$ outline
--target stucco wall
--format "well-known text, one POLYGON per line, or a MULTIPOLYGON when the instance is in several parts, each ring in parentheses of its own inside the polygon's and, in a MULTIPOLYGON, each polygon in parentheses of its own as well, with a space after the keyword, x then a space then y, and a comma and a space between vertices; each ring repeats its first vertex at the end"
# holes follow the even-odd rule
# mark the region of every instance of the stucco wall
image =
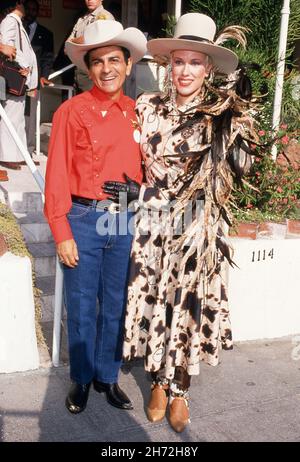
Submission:
POLYGON ((234 341, 240 341, 280 337, 300 333, 300 309, 299 286, 300 239, 262 239, 252 240, 235 238, 231 240, 235 251, 234 258, 237 268, 230 268, 229 279, 229 301, 234 341))

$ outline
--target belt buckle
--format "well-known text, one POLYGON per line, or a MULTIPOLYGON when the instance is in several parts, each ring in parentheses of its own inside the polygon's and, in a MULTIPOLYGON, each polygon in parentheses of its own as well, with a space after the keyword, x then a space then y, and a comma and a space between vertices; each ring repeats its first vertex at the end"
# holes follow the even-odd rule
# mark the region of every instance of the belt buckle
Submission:
POLYGON ((116 214, 120 212, 120 208, 119 204, 115 203, 116 202, 111 202, 109 206, 108 207, 108 211, 112 214, 116 214))

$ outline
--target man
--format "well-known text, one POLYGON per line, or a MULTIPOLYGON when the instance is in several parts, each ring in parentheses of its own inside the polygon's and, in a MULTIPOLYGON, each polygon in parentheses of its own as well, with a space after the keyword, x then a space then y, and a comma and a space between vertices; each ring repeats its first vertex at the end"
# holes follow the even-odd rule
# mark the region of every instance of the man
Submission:
MULTIPOLYGON (((111 13, 104 9, 102 0, 85 0, 87 11, 85 15, 79 18, 74 27, 70 35, 67 40, 76 43, 81 43, 83 35, 84 29, 90 24, 97 20, 113 20, 114 18, 111 13)), ((92 88, 92 83, 85 73, 78 69, 75 72, 75 79, 78 91, 83 91, 88 90, 92 88)))
MULTIPOLYGON (((23 26, 22 22, 25 12, 23 4, 23 0, 3 0, 1 3, 1 11, 6 15, 0 25, 1 40, 3 44, 16 47, 16 61, 21 67, 20 73, 26 77, 26 85, 29 91, 37 88, 37 66, 35 54, 31 46, 29 38, 23 26)), ((23 163, 23 159, 16 144, 6 126, 5 122, 1 119, 0 126, 0 165, 10 169, 20 170, 23 163)), ((15 96, 7 93, 7 98, 3 105, 8 117, 15 128, 24 146, 27 145, 25 126, 25 117, 24 113, 25 105, 25 96, 15 96)))
MULTIPOLYGON (((24 23, 33 49, 36 55, 39 74, 39 82, 42 87, 52 84, 48 79, 48 78, 52 68, 54 59, 54 48, 53 33, 45 27, 39 24, 37 21, 39 10, 39 4, 37 0, 27 0, 24 2, 25 14, 24 23)), ((38 98, 38 92, 36 92, 31 96, 27 96, 26 101, 26 108, 25 112, 27 141, 28 151, 32 154, 36 147, 36 113, 38 98)))
MULTIPOLYGON (((2 54, 6 56, 9 60, 14 60, 16 56, 16 51, 15 47, 7 45, 0 43, 0 54, 2 54)), ((8 181, 8 177, 7 172, 8 171, 0 169, 0 182, 8 181)))
POLYGON ((130 73, 132 64, 142 58, 146 51, 146 39, 139 30, 132 28, 124 30, 119 22, 108 20, 99 20, 89 25, 84 31, 82 44, 68 42, 66 46, 67 53, 73 63, 88 74, 94 85, 92 89, 81 94, 64 103, 55 114, 50 141, 45 193, 46 197, 45 212, 57 245, 57 252, 64 268, 65 296, 68 319, 68 334, 71 378, 72 384, 66 400, 66 408, 73 413, 79 413, 86 408, 91 381, 98 392, 105 392, 109 403, 121 409, 132 409, 132 403, 117 384, 122 355, 124 308, 126 297, 127 274, 132 237, 127 230, 127 224, 132 214, 107 200, 107 196, 102 190, 103 183, 111 178, 124 179, 124 174, 133 179, 131 185, 133 190, 142 179, 141 162, 134 111, 134 102, 123 94, 122 89, 125 79, 130 73), (121 232, 121 220, 126 225, 126 232, 121 232), (100 224, 108 221, 108 231, 100 224), (99 302, 99 313, 95 312, 97 298, 99 302))

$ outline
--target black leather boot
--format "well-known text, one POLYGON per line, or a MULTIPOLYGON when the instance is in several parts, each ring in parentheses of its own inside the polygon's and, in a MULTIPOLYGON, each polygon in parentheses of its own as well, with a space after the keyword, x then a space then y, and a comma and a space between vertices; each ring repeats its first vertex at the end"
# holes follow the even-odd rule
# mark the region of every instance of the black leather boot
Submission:
POLYGON ((95 390, 100 393, 105 392, 108 403, 117 408, 127 410, 132 410, 133 406, 131 402, 125 393, 121 389, 117 383, 105 383, 95 380, 93 382, 95 390))
POLYGON ((72 414, 77 414, 83 411, 86 407, 88 399, 90 386, 92 384, 90 383, 83 385, 81 385, 75 382, 73 382, 71 386, 65 402, 67 408, 72 414))

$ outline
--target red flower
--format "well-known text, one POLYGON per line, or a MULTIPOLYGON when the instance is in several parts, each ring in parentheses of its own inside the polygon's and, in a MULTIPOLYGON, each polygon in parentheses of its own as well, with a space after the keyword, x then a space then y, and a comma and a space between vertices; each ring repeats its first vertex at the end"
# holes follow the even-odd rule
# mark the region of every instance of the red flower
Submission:
POLYGON ((284 190, 280 187, 278 187, 277 190, 277 192, 282 193, 283 191, 284 190))
POLYGON ((287 145, 289 142, 289 138, 286 134, 285 136, 281 138, 281 142, 285 145, 287 145))
POLYGON ((280 127, 281 128, 285 130, 285 128, 286 130, 288 126, 287 125, 287 124, 281 124, 280 127))
POLYGON ((264 130, 260 130, 259 132, 258 130, 258 135, 260 136, 264 136, 265 135, 265 131, 264 130))

